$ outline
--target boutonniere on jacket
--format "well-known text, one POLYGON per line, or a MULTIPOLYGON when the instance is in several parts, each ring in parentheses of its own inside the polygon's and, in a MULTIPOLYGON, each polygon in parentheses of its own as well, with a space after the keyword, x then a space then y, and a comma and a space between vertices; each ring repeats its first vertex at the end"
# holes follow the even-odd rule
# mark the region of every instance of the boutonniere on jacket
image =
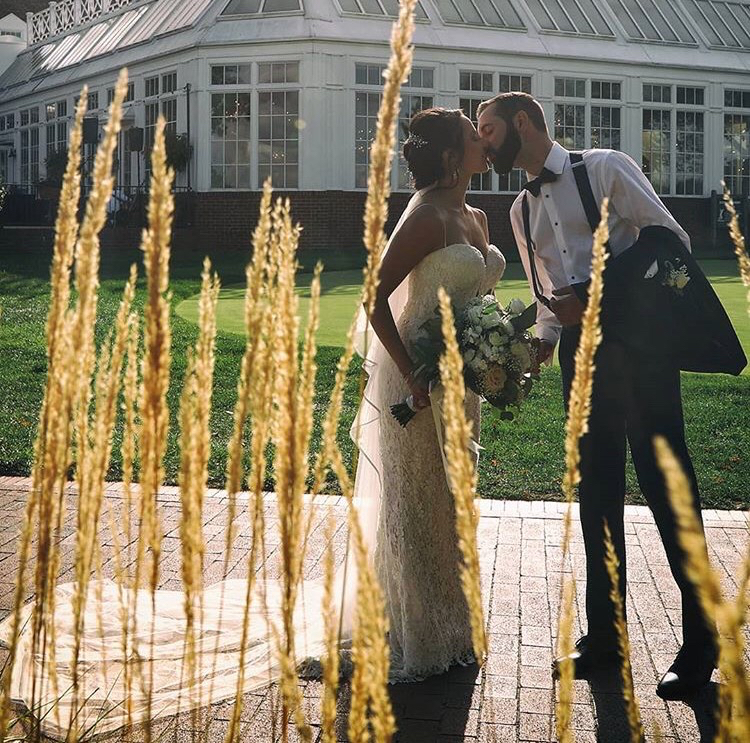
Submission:
POLYGON ((679 295, 682 295, 684 289, 691 279, 686 264, 676 266, 670 261, 666 261, 663 281, 663 285, 670 288, 679 295))

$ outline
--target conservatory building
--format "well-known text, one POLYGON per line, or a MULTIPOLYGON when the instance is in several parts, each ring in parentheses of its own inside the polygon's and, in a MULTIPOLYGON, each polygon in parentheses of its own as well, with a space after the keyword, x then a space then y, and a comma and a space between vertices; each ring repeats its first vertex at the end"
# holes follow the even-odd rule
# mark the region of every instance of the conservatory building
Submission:
MULTIPOLYGON (((374 132, 391 27, 398 0, 61 0, 26 18, 26 45, 0 77, 0 177, 15 193, 39 199, 56 152, 65 148, 80 87, 89 86, 83 169, 90 168, 94 146, 104 124, 119 68, 128 67, 130 80, 117 159, 117 190, 112 208, 112 224, 148 185, 150 148, 158 115, 163 114, 172 137, 179 194, 189 194, 191 236, 245 246, 254 218, 259 188, 269 175, 275 188, 291 195, 295 214, 304 224, 303 245, 320 248, 357 246, 366 186, 369 144, 374 132)), ((714 193, 723 178, 744 205, 750 192, 750 2, 746 0, 419 0, 413 71, 403 90, 401 124, 416 110, 434 105, 463 109, 472 117, 479 102, 501 91, 524 90, 540 99, 553 137, 569 148, 606 147, 624 150, 636 160, 675 214, 699 240, 709 241, 721 216, 714 193)), ((507 210, 524 177, 519 171, 504 177, 489 172, 474 178, 470 201, 486 209, 499 240, 509 240, 507 210)), ((392 172, 393 205, 402 204, 410 189, 408 174, 397 158, 392 172)))

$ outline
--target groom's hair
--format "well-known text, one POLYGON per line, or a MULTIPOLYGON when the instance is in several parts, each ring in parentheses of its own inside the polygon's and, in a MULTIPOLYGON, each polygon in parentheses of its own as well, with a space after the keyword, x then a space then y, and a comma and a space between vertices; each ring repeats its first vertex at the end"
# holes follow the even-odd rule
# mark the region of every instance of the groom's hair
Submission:
POLYGON ((542 107, 534 97, 526 93, 520 92, 506 92, 498 95, 488 100, 482 101, 478 106, 476 114, 477 118, 487 109, 491 109, 494 114, 502 118, 509 123, 519 111, 525 111, 535 128, 540 131, 547 132, 547 125, 542 107))

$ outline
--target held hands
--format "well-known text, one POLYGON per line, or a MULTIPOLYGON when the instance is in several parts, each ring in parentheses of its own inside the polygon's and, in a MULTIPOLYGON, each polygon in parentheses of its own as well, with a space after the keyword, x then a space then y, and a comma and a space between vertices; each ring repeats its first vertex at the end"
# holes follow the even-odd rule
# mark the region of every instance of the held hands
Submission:
POLYGON ((572 326, 580 324, 586 306, 581 302, 572 287, 568 286, 553 291, 553 296, 550 301, 550 308, 560 322, 564 326, 572 326))

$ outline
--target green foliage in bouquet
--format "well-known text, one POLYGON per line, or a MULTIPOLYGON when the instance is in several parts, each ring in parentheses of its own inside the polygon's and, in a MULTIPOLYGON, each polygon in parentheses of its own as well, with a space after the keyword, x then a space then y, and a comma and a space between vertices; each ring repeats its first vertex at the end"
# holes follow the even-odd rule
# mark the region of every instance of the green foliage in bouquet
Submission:
MULTIPOLYGON (((464 363, 464 378, 469 389, 482 396, 498 413, 503 420, 512 420, 514 416, 510 408, 517 408, 528 395, 537 377, 534 342, 528 330, 535 324, 537 308, 535 303, 527 308, 521 300, 515 299, 502 309, 493 295, 473 298, 467 305, 459 310, 454 309, 457 336, 464 363)), ((411 350, 415 363, 413 377, 427 385, 439 381, 439 360, 444 350, 444 343, 438 309, 420 328, 420 333, 411 350)), ((416 415, 409 400, 391 406, 391 412, 403 427, 416 415)))

